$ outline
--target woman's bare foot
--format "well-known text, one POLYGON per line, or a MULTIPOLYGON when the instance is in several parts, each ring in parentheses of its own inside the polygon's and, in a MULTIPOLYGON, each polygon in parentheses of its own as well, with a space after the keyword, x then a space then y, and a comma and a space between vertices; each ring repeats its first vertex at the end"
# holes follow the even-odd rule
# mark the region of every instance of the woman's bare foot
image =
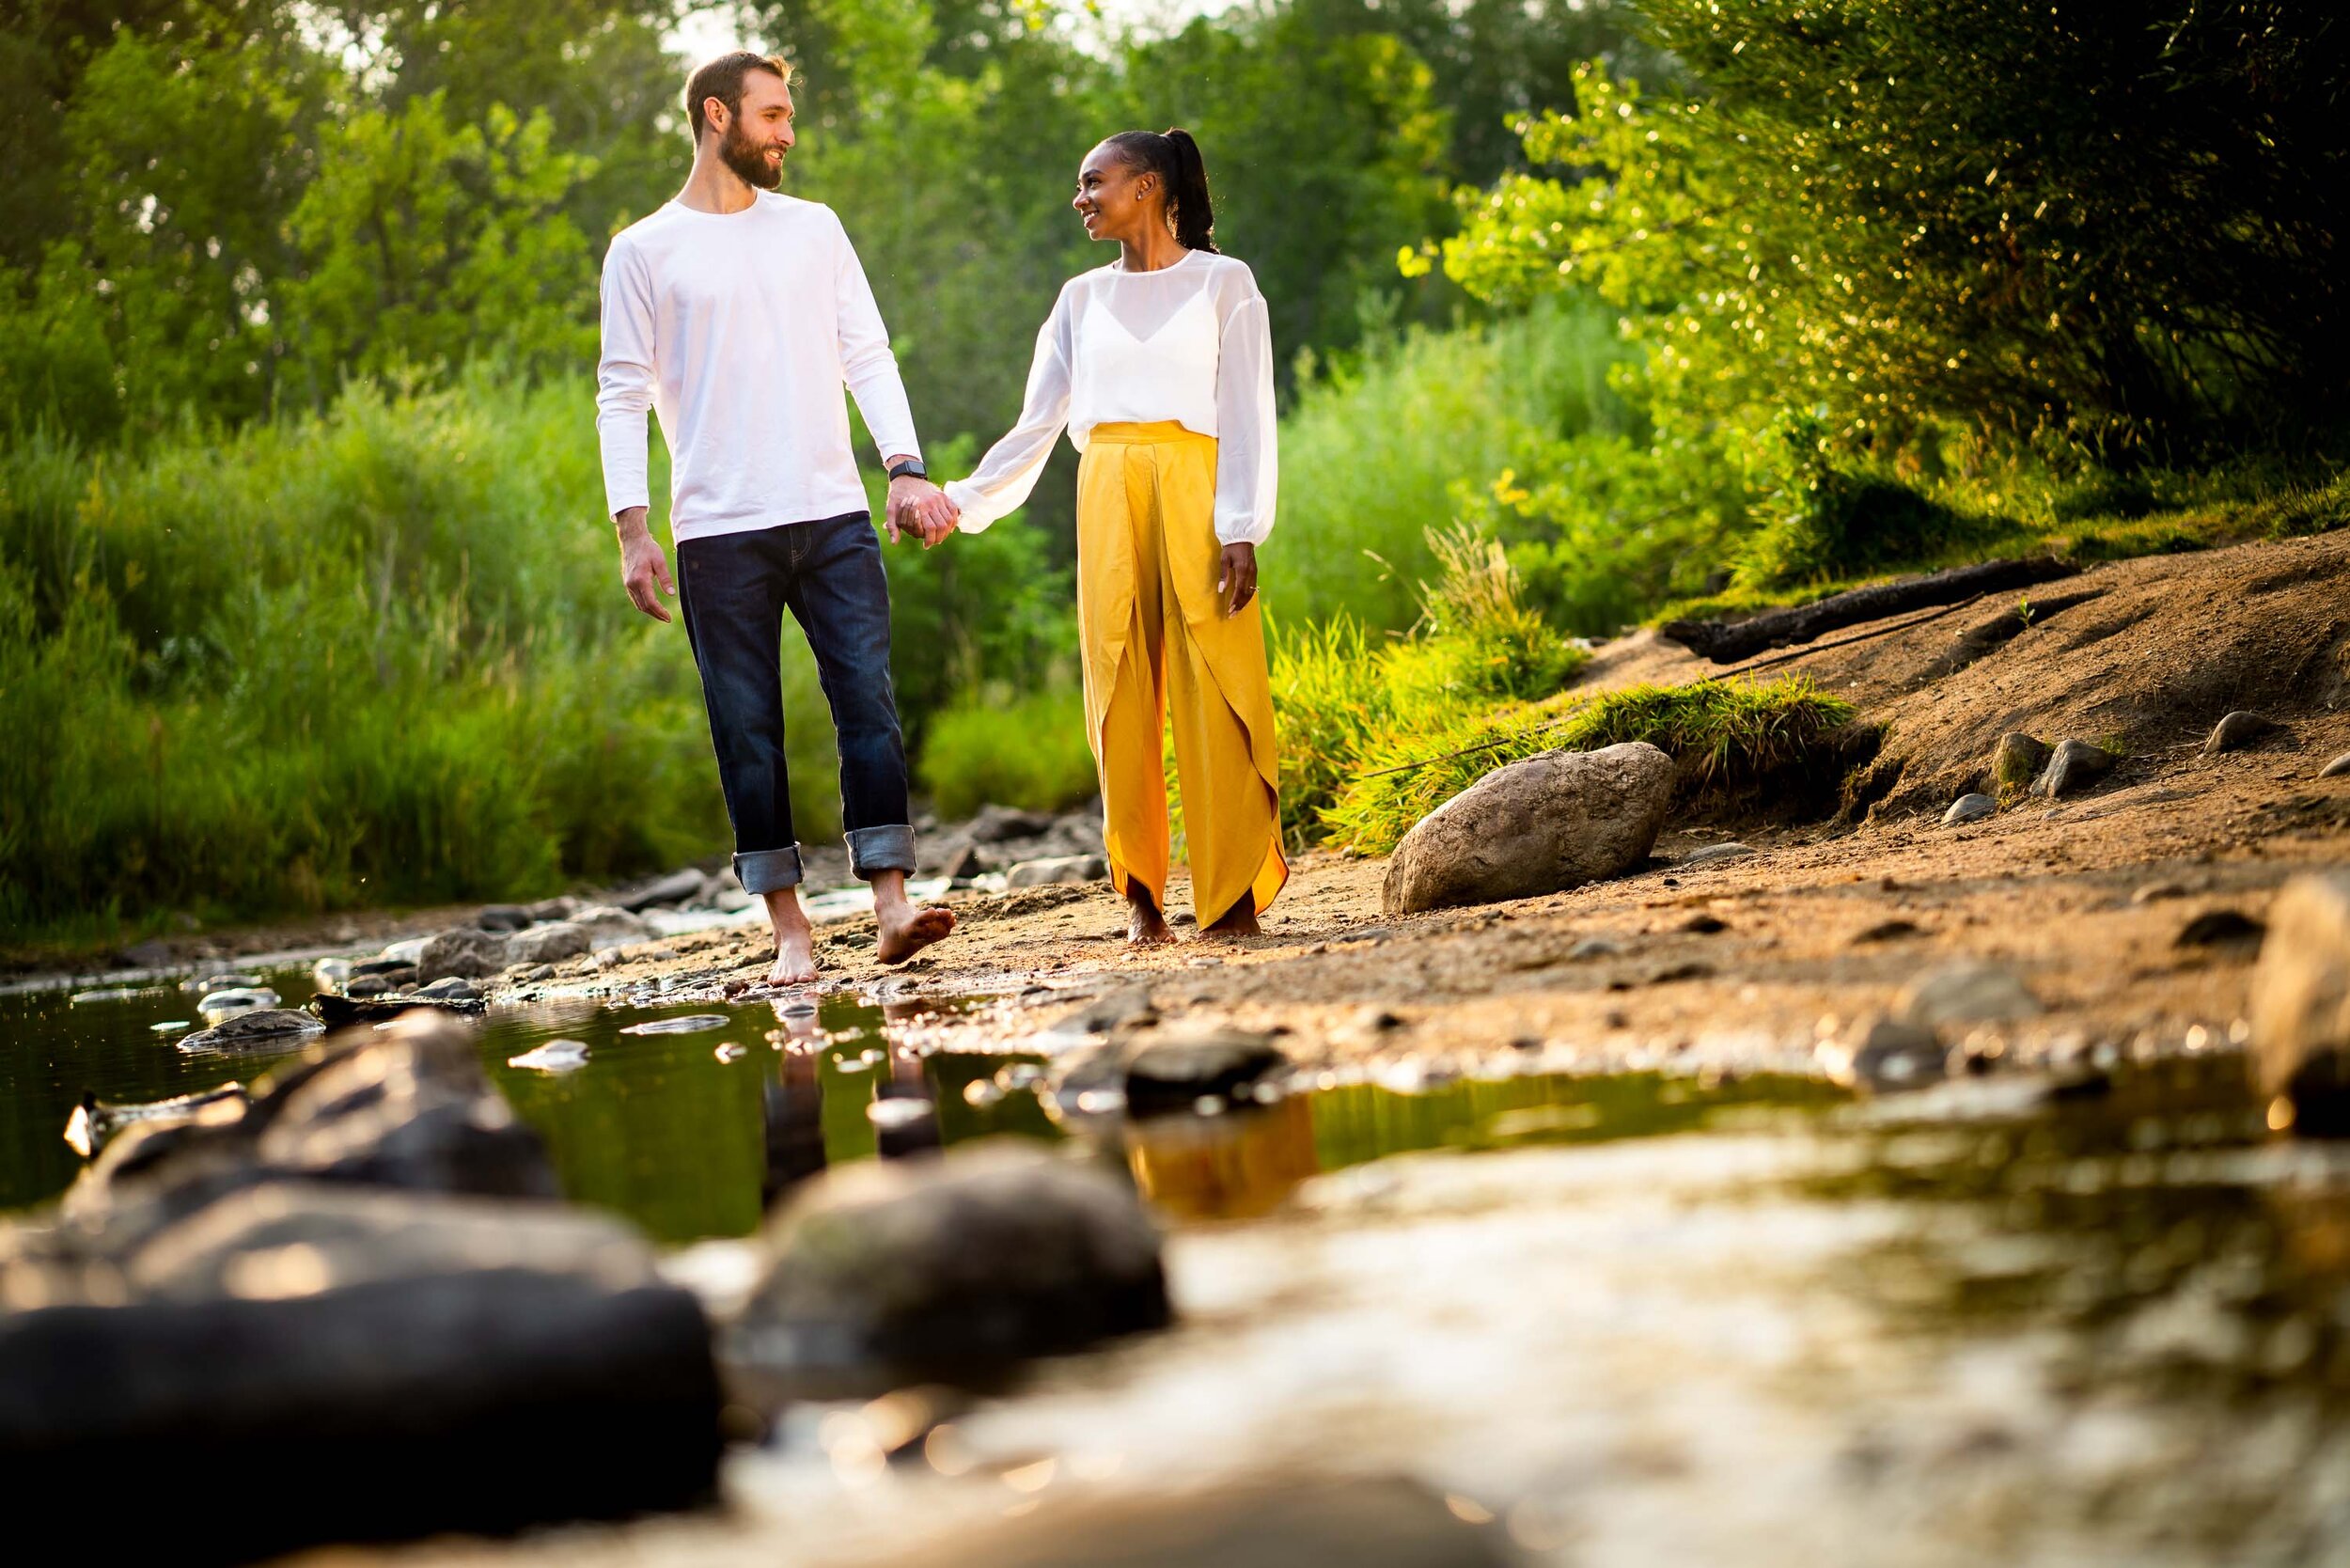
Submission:
POLYGON ((951 933, 957 921, 952 912, 941 906, 916 906, 905 895, 903 871, 883 870, 872 877, 878 930, 875 957, 882 963, 892 964, 904 963, 951 933))
POLYGON ((1154 946, 1171 943, 1174 938, 1156 902, 1148 890, 1136 884, 1131 886, 1127 896, 1130 908, 1130 917, 1127 940, 1133 946, 1154 946))
POLYGON ((1203 936, 1255 936, 1262 933, 1251 898, 1244 896, 1243 900, 1216 920, 1203 929, 1203 936))
POLYGON ((763 894, 776 937, 776 958, 767 975, 766 983, 771 986, 805 984, 816 980, 819 972, 813 954, 813 932, 793 887, 763 894))

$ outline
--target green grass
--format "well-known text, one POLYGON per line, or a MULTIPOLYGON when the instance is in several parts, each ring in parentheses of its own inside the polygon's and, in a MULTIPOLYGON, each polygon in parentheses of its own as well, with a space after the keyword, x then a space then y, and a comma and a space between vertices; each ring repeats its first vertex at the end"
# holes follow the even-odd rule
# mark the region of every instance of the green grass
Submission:
POLYGON ((1062 687, 1012 699, 979 700, 940 712, 931 718, 919 765, 919 776, 935 810, 948 820, 965 816, 987 803, 1054 812, 1081 804, 1097 792, 1096 766, 1087 740, 1081 693, 1062 687))
POLYGON ((1626 356, 1611 312, 1558 302, 1500 322, 1443 333, 1414 332, 1371 350, 1356 366, 1304 381, 1280 432, 1280 523, 1264 548, 1265 600, 1292 624, 1319 623, 1343 611, 1376 632, 1407 628, 1418 614, 1414 585, 1441 572, 1425 542, 1428 532, 1462 515, 1497 473, 1531 463, 1560 438, 1588 432, 1608 436, 1638 424, 1609 384, 1609 370, 1626 356))
POLYGON ((1645 685, 1587 698, 1570 692, 1544 703, 1503 707, 1434 732, 1388 734, 1367 751, 1323 819, 1333 839, 1359 854, 1385 855, 1427 813, 1496 769, 1552 749, 1585 751, 1635 740, 1658 746, 1678 763, 1683 789, 1690 799, 1738 793, 1804 767, 1833 765, 1839 752, 1838 732, 1855 713, 1849 702, 1819 692, 1806 677, 1758 682, 1702 682, 1678 686, 1645 685))

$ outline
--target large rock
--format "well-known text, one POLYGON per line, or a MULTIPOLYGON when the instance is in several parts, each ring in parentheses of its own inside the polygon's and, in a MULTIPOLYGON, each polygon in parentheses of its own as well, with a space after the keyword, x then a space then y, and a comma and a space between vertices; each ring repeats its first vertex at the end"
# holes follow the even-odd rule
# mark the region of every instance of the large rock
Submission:
POLYGON ((2257 1084, 2264 1095, 2290 1097, 2298 1130, 2322 1137, 2350 1135, 2350 872, 2333 871, 2295 876, 2278 894, 2268 912, 2268 933, 2251 981, 2252 1059, 2257 1084))
POLYGON ((770 1226, 771 1265, 721 1346, 742 1387, 763 1401, 876 1394, 910 1382, 985 1383, 1000 1377, 1022 1358, 1073 1350, 1102 1338, 1162 1326, 1169 1316, 1156 1229, 1129 1184, 1104 1168, 1012 1139, 930 1156, 837 1168, 811 1181, 770 1226))
POLYGON ((1551 751, 1494 771, 1433 811, 1405 836, 1390 860, 1384 886, 1384 908, 1393 914, 1542 895, 1622 873, 1645 859, 1664 821, 1674 781, 1672 760, 1653 745, 1635 741, 1590 752, 1551 751))
POLYGON ((592 939, 587 928, 574 922, 562 921, 534 927, 509 937, 506 951, 507 964, 551 964, 583 956, 591 950, 592 939))
POLYGON ((428 983, 450 976, 467 979, 480 979, 494 975, 507 965, 508 935, 468 927, 447 929, 427 939, 415 959, 419 980, 428 983))
POLYGON ((484 1530, 693 1504, 713 1488, 721 1400, 703 1314, 692 1295, 657 1278, 650 1250, 617 1222, 546 1207, 277 1184, 233 1194, 98 1268, 0 1247, 0 1294, 29 1308, 0 1316, 0 1460, 13 1493, 102 1530, 107 1557, 205 1563, 246 1560, 313 1544, 484 1530), (268 1476, 267 1497, 225 1502, 223 1478, 268 1476), (138 1507, 120 1506, 123 1477, 138 1477, 138 1507))

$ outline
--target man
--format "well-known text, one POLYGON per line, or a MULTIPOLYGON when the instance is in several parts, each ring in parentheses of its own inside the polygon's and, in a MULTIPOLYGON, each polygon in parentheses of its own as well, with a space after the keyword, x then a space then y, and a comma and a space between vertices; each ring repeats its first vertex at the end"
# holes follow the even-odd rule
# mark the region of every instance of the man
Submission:
POLYGON ((844 820, 853 872, 873 884, 882 962, 901 963, 953 929, 952 913, 910 902, 903 883, 916 865, 904 751, 889 672, 889 608, 878 544, 850 447, 843 384, 853 393, 890 472, 886 521, 891 539, 917 531, 929 546, 952 530, 957 510, 926 478, 907 400, 870 289, 839 221, 827 207, 776 194, 784 159, 795 143, 787 63, 736 52, 695 71, 685 95, 696 157, 679 196, 615 238, 604 263, 598 423, 609 509, 618 530, 626 591, 642 612, 667 622, 662 594, 679 597, 700 676, 744 887, 764 899, 776 940, 770 984, 804 983, 816 978, 810 927, 796 892, 803 874, 788 793, 780 672, 781 617, 787 606, 802 624, 818 663, 838 734, 844 820), (671 453, 676 576, 648 527, 646 410, 655 409, 671 453))

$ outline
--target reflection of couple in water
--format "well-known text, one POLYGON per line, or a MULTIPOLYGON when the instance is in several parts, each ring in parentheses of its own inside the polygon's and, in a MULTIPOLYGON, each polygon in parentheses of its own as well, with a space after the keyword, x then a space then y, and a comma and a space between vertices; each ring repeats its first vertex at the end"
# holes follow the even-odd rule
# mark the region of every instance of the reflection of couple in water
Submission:
POLYGON ((1073 204, 1090 237, 1120 245, 1118 261, 1068 281, 1039 335, 1020 420, 968 477, 939 488, 929 478, 885 331, 854 251, 831 210, 776 193, 794 134, 788 65, 735 53, 697 70, 686 90, 695 164, 679 196, 615 238, 605 261, 598 426, 629 596, 644 613, 667 620, 663 593, 678 597, 701 678, 744 887, 764 899, 776 936, 773 983, 816 977, 786 776, 779 649, 787 607, 806 631, 835 722, 850 865, 875 891, 880 959, 901 963, 952 931, 952 913, 909 901, 904 880, 916 864, 904 753, 890 677, 889 607, 877 540, 853 455, 842 386, 854 395, 890 476, 885 523, 891 541, 918 534, 926 549, 1020 508, 1065 427, 1078 450, 1078 601, 1086 720, 1102 783, 1109 874, 1131 906, 1130 939, 1163 943, 1170 852, 1161 734, 1171 716, 1198 917, 1205 931, 1248 934, 1288 876, 1279 845, 1273 718, 1256 588, 1255 550, 1272 525, 1277 464, 1267 307, 1246 265, 1214 250, 1207 173, 1186 133, 1120 132, 1085 154, 1073 204), (645 412, 655 409, 671 453, 676 575, 649 530, 645 412))

